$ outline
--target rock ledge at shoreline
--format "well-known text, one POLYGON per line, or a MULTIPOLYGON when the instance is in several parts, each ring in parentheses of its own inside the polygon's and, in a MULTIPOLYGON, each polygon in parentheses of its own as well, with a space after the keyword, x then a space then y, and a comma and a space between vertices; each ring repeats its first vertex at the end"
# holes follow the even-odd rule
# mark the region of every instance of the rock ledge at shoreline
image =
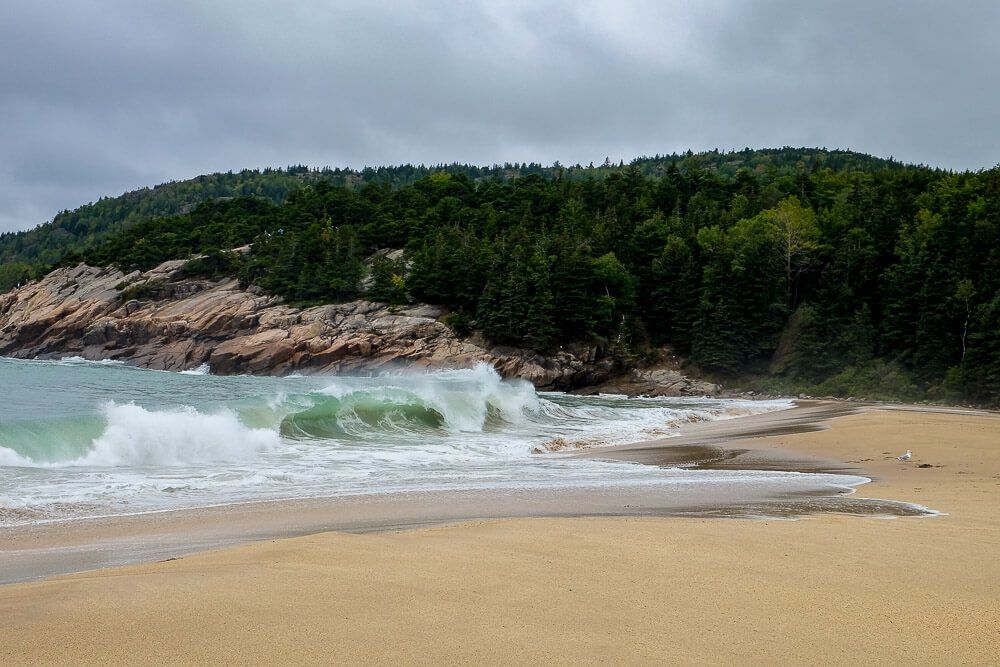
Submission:
POLYGON ((585 388, 590 392, 667 396, 718 394, 719 386, 690 379, 674 368, 628 369, 618 358, 600 355, 596 347, 579 345, 548 355, 510 346, 492 346, 477 336, 462 338, 440 320, 447 310, 423 303, 396 307, 363 300, 298 309, 255 288, 241 289, 234 279, 216 281, 184 277, 185 260, 170 260, 147 272, 124 273, 116 269, 82 265, 57 269, 42 279, 0 296, 0 356, 47 359, 77 356, 92 360, 112 359, 147 368, 177 371, 207 366, 216 374, 365 373, 412 369, 466 367, 485 361, 506 378, 521 377, 541 389, 566 390, 585 388))
POLYGON ((90 360, 112 359, 147 368, 178 371, 208 365, 214 374, 248 373, 281 375, 296 372, 375 372, 399 369, 466 367, 482 361, 493 365, 504 377, 522 377, 540 388, 565 389, 599 383, 623 372, 612 358, 598 359, 594 350, 587 348, 544 356, 523 349, 487 346, 458 336, 439 319, 446 311, 438 307, 418 304, 395 308, 363 300, 300 309, 284 304, 280 298, 252 289, 241 289, 235 280, 213 281, 183 277, 184 260, 168 261, 149 271, 126 274, 114 268, 83 266, 57 269, 39 281, 0 296, 0 355, 21 358, 58 358, 77 355, 90 360))

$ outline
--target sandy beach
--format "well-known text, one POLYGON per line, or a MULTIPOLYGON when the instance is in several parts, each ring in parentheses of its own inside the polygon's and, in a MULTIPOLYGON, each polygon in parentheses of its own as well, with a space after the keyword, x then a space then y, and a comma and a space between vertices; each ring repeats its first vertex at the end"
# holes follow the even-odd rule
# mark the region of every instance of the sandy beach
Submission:
MULTIPOLYGON (((711 465, 787 466, 789 460, 862 471, 874 479, 854 495, 916 503, 944 513, 940 516, 896 518, 819 514, 795 520, 642 515, 611 517, 524 516, 374 533, 324 532, 222 548, 159 562, 104 569, 0 587, 0 612, 7 623, 0 641, 0 662, 7 664, 70 663, 377 663, 774 663, 996 664, 1000 651, 1000 418, 990 412, 841 405, 820 415, 790 411, 771 422, 749 418, 695 427, 685 437, 586 454, 660 464, 683 450, 703 457, 705 447, 722 452, 711 465), (909 447, 914 460, 900 463, 894 457, 909 447)), ((72 537, 39 531, 16 533, 4 548, 7 556, 29 544, 49 551, 72 537)), ((98 529, 131 540, 142 531, 114 521, 98 529)), ((177 530, 190 531, 199 518, 178 518, 177 530)), ((420 508, 399 525, 419 525, 420 508)), ((324 524, 318 521, 297 527, 307 533, 324 524)), ((488 516, 515 514, 501 505, 488 516)))

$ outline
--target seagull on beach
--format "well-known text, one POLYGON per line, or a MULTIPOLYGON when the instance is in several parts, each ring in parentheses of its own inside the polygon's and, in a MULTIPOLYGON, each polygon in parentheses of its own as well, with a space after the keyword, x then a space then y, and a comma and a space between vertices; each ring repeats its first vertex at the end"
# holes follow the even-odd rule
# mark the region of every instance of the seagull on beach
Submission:
POLYGON ((902 461, 909 461, 912 457, 912 452, 908 449, 905 453, 897 457, 896 456, 897 460, 902 461))

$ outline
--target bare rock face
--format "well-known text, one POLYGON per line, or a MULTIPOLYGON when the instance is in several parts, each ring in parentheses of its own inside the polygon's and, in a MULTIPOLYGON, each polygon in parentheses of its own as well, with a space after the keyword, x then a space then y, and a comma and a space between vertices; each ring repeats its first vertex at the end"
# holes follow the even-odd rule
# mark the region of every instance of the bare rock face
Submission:
POLYGON ((576 393, 585 394, 608 393, 625 394, 631 396, 675 397, 684 396, 705 396, 718 397, 721 393, 721 386, 712 383, 688 377, 676 368, 632 369, 627 373, 602 383, 587 387, 576 393))
POLYGON ((181 278, 183 259, 165 263, 145 273, 134 272, 126 275, 116 269, 80 266, 55 270, 42 280, 0 296, 0 355, 24 358, 55 358, 78 355, 88 359, 113 359, 160 370, 187 370, 207 363, 214 373, 288 374, 294 372, 362 372, 414 368, 467 367, 481 361, 492 364, 504 377, 522 377, 541 388, 566 389, 602 381, 621 371, 612 360, 598 361, 592 351, 562 351, 550 357, 515 348, 494 347, 458 338, 451 329, 437 319, 445 312, 435 306, 417 305, 393 309, 383 304, 361 301, 299 309, 283 304, 278 297, 242 289, 232 280, 219 282, 181 278))

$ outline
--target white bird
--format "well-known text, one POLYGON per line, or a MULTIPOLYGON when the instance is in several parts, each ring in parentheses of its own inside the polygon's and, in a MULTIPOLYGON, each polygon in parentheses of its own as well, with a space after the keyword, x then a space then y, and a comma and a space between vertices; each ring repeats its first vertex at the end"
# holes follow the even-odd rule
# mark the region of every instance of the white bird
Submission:
POLYGON ((912 457, 912 452, 908 449, 905 453, 897 457, 897 460, 904 461, 909 461, 912 457))

